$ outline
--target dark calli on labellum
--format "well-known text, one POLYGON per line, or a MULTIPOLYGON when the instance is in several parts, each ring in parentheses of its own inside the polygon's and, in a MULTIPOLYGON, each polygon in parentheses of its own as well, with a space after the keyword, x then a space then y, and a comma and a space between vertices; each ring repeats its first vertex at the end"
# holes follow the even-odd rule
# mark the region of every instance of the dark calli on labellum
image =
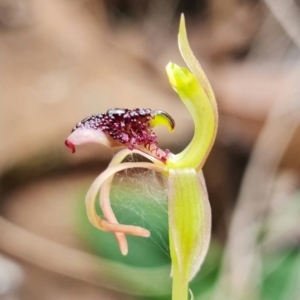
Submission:
POLYGON ((173 131, 175 124, 173 119, 169 114, 164 111, 138 108, 134 109, 122 108, 113 108, 104 113, 95 114, 86 118, 80 122, 72 129, 72 133, 64 143, 70 148, 73 153, 75 152, 75 145, 92 142, 98 142, 106 145, 110 147, 119 147, 124 146, 131 150, 136 149, 153 154, 162 161, 165 161, 169 152, 168 150, 163 151, 157 147, 158 144, 156 135, 152 128, 158 125, 166 125, 170 131, 173 131))

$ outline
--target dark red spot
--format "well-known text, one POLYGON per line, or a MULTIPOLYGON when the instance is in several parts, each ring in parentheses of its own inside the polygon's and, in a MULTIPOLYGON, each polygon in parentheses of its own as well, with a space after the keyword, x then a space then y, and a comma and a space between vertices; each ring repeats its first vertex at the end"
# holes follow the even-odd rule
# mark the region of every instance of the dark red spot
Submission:
POLYGON ((65 143, 66 146, 70 149, 72 153, 75 153, 75 145, 71 142, 68 140, 66 140, 65 143))

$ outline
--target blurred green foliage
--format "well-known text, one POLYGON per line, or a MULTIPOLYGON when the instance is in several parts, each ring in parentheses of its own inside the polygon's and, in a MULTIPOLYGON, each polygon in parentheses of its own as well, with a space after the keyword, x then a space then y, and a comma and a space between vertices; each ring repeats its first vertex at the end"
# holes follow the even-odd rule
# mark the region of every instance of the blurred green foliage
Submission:
POLYGON ((300 254, 299 247, 294 247, 296 248, 282 250, 272 254, 265 257, 263 266, 262 287, 261 289, 262 299, 267 300, 279 300, 300 299, 300 289, 299 285, 300 273, 300 254))
MULTIPOLYGON (((129 266, 148 269, 165 266, 170 266, 170 260, 168 244, 168 229, 167 204, 161 193, 159 197, 148 192, 142 193, 137 193, 136 188, 127 182, 117 186, 123 191, 120 195, 119 189, 112 188, 111 199, 113 209, 119 221, 124 224, 133 224, 145 227, 151 231, 151 238, 144 238, 131 236, 127 236, 129 245, 129 252, 126 257, 121 254, 113 234, 101 231, 92 226, 87 219, 84 203, 84 195, 82 195, 76 204, 76 223, 79 234, 84 242, 94 254, 111 261, 118 262, 129 266), (162 200, 157 198, 162 196, 162 200)), ((262 276, 257 281, 261 300, 282 300, 297 299, 298 285, 300 277, 300 252, 298 247, 281 250, 274 249, 273 253, 268 253, 262 260, 262 276)), ((194 295, 196 300, 209 300, 215 288, 220 268, 223 249, 217 241, 212 239, 210 249, 206 259, 200 271, 190 284, 190 287, 194 295)), ((139 297, 140 300, 171 300, 171 289, 168 295, 153 297, 147 296, 139 297)), ((138 282, 132 282, 133 287, 139 284, 138 282)), ((101 214, 99 206, 97 211, 101 214)), ((171 279, 166 278, 166 281, 171 279)))
MULTIPOLYGON (((80 197, 76 211, 76 220, 78 231, 83 240, 93 253, 103 258, 130 266, 142 268, 154 268, 164 266, 170 266, 171 272, 171 263, 168 245, 168 225, 167 206, 166 199, 157 199, 158 195, 153 195, 153 193, 137 193, 135 188, 131 188, 128 184, 122 184, 122 196, 118 195, 118 191, 112 188, 111 197, 112 207, 120 223, 137 225, 145 227, 151 231, 151 238, 144 238, 131 236, 127 236, 129 247, 129 252, 126 257, 121 254, 113 234, 101 231, 91 225, 87 218, 84 203, 84 196, 80 197)), ((220 248, 216 243, 212 243, 208 256, 200 272, 192 282, 191 285, 194 295, 198 295, 206 293, 214 284, 217 277, 221 254, 220 248)), ((169 295, 157 297, 146 297, 139 298, 145 300, 166 300, 171 299, 171 289, 169 295)), ((100 216, 101 215, 100 208, 96 207, 100 216)), ((139 283, 132 282, 133 286, 139 283)), ((164 196, 160 193, 160 197, 164 196)), ((170 281, 170 278, 165 279, 170 281)))

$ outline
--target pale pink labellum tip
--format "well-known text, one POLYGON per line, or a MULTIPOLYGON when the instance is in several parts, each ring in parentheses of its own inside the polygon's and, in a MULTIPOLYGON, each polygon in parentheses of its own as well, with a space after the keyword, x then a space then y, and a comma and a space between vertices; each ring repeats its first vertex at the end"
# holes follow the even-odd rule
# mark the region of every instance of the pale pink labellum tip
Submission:
POLYGON ((97 130, 88 128, 79 128, 75 130, 70 134, 65 142, 65 144, 74 154, 75 150, 75 145, 80 145, 88 143, 99 143, 105 145, 109 147, 115 147, 124 146, 124 145, 117 141, 113 139, 101 130, 97 130))

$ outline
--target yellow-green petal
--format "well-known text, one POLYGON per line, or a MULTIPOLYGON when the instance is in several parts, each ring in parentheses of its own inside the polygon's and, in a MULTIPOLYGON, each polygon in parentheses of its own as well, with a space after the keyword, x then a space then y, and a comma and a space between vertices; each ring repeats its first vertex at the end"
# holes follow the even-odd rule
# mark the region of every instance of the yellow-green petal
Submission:
POLYGON ((197 174, 196 170, 192 168, 187 168, 183 169, 169 169, 168 186, 170 244, 170 250, 174 269, 173 271, 173 277, 176 271, 179 271, 180 277, 180 281, 183 286, 190 281, 200 268, 203 261, 208 250, 211 232, 211 211, 205 184, 202 173, 197 174))

